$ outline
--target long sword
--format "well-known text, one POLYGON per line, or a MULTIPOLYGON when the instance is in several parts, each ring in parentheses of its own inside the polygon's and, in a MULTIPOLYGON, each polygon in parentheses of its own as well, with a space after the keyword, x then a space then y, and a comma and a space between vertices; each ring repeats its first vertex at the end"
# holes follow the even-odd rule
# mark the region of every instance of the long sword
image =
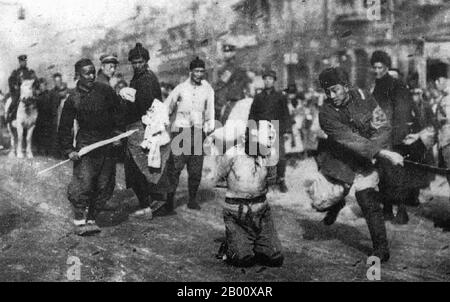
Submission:
MULTIPOLYGON (((113 143, 122 139, 130 136, 136 132, 140 130, 138 129, 134 129, 121 134, 109 139, 97 142, 93 144, 83 147, 78 153, 80 157, 87 154, 92 151, 99 148, 109 144, 113 143)), ((37 175, 41 175, 54 169, 71 161, 70 159, 63 161, 51 167, 37 173, 37 175)))
POLYGON ((405 165, 406 165, 425 171, 440 175, 445 176, 450 175, 450 169, 440 168, 433 166, 425 164, 423 164, 408 160, 404 160, 405 165))

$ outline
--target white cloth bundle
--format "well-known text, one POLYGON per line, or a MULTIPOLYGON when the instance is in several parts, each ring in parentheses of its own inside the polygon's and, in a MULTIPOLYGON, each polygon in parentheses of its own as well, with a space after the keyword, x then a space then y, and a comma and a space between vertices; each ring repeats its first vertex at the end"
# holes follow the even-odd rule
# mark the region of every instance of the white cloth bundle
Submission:
POLYGON ((124 99, 130 102, 133 102, 134 104, 135 100, 136 90, 132 88, 128 87, 127 87, 120 89, 119 95, 124 99))
POLYGON ((320 212, 325 212, 332 206, 340 201, 344 198, 344 187, 340 185, 334 184, 327 180, 321 173, 317 172, 312 175, 309 180, 305 182, 306 191, 310 197, 312 201, 312 207, 316 210, 320 212))
POLYGON ((155 98, 151 107, 142 118, 142 122, 146 125, 143 142, 141 144, 141 148, 148 150, 148 166, 154 168, 161 168, 161 160, 160 147, 170 143, 170 136, 167 129, 170 123, 168 106, 155 98))

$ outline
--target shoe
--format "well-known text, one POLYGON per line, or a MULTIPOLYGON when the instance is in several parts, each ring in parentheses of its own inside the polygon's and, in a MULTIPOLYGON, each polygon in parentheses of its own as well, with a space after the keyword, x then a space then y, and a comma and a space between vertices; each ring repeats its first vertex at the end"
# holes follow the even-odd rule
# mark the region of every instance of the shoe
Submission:
POLYGON ((395 218, 394 217, 393 223, 397 225, 404 225, 408 224, 409 220, 409 217, 406 208, 402 207, 398 207, 398 212, 395 218))
POLYGON ((153 213, 151 208, 149 207, 147 208, 138 210, 130 215, 132 217, 147 217, 145 218, 152 219, 153 217, 153 213))
POLYGON ((381 263, 385 263, 389 261, 390 257, 390 254, 388 250, 386 249, 377 249, 379 250, 374 250, 374 251, 371 256, 374 256, 379 258, 381 262, 381 263))
POLYGON ((152 214, 155 214, 160 211, 163 210, 166 205, 166 201, 162 201, 154 200, 150 206, 151 210, 152 210, 152 214))
POLYGON ((80 219, 78 220, 74 220, 73 222, 75 227, 82 226, 86 225, 86 219, 80 219))
POLYGON ((281 193, 287 193, 288 191, 288 189, 284 180, 282 180, 279 184, 279 189, 281 193))
POLYGON ((383 213, 384 221, 392 221, 396 218, 395 217, 393 213, 393 209, 392 204, 384 204, 383 207, 383 213))
POLYGON ((216 255, 216 259, 217 259, 221 260, 226 261, 227 258, 226 254, 227 250, 227 246, 226 242, 223 242, 220 246, 220 247, 217 254, 216 255))
POLYGON ((96 225, 95 221, 90 220, 90 221, 85 222, 85 224, 81 224, 81 221, 77 221, 79 222, 75 225, 75 231, 76 235, 83 237, 90 236, 97 234, 101 232, 101 229, 96 225))
POLYGON ((188 208, 192 210, 196 210, 199 211, 201 210, 201 206, 196 202, 189 202, 187 205, 188 208))

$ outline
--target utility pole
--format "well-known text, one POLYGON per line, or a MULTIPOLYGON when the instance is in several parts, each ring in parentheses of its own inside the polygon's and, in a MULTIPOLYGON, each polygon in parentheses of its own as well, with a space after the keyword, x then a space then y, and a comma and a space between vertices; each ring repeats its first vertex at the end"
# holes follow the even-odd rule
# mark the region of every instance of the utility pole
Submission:
POLYGON ((192 33, 191 41, 191 45, 192 55, 195 56, 197 52, 197 26, 197 15, 199 7, 199 4, 197 0, 192 0, 192 3, 189 9, 190 9, 192 17, 192 22, 191 35, 192 33))

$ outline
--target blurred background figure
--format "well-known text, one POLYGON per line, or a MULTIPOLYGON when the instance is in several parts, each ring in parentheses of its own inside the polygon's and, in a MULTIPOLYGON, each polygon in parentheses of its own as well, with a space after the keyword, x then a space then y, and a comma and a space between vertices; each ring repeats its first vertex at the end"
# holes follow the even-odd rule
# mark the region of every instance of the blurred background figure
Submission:
POLYGON ((112 87, 114 87, 115 83, 112 83, 112 81, 116 72, 119 62, 117 55, 113 53, 114 54, 103 54, 100 58, 101 66, 99 70, 98 71, 97 77, 97 81, 108 85, 112 87))
POLYGON ((53 74, 52 79, 53 77, 53 83, 54 87, 53 90, 56 94, 60 88, 61 87, 63 82, 61 73, 57 72, 58 73, 53 74))
POLYGON ((53 109, 55 113, 55 126, 54 130, 55 135, 52 139, 53 149, 53 155, 57 158, 61 158, 63 157, 63 153, 59 145, 57 137, 58 137, 58 132, 62 111, 65 103, 69 95, 69 91, 67 85, 67 83, 63 82, 59 88, 56 95, 55 99, 53 101, 54 105, 53 109))
POLYGON ((292 123, 292 133, 289 133, 285 142, 286 153, 298 156, 303 159, 305 151, 302 138, 302 128, 305 117, 305 112, 303 104, 304 99, 304 95, 299 93, 296 85, 291 83, 285 91, 287 98, 287 103, 292 123))
POLYGON ((47 81, 43 78, 39 78, 39 90, 37 93, 37 99, 38 117, 36 122, 36 126, 35 130, 34 135, 35 146, 37 147, 37 154, 45 156, 53 156, 54 143, 53 141, 56 136, 56 126, 55 122, 56 112, 54 109, 55 105, 54 97, 55 99, 56 95, 51 93, 47 88, 47 81))
POLYGON ((172 91, 173 91, 174 87, 172 84, 163 82, 161 83, 161 87, 162 101, 164 101, 169 96, 172 91))

